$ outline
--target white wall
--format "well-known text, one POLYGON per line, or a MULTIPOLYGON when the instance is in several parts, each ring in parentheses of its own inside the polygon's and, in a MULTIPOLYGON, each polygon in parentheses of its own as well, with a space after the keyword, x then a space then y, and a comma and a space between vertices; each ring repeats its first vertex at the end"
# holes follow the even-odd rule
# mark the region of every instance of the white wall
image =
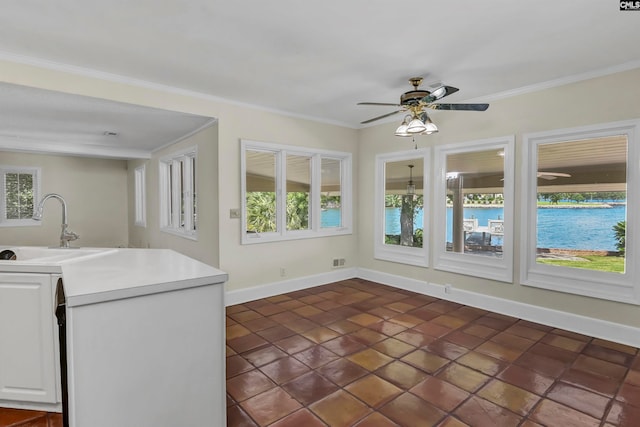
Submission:
MULTIPOLYGON (((33 166, 41 168, 41 196, 50 193, 59 193, 65 200, 67 204, 69 230, 79 233, 80 239, 70 243, 74 246, 114 247, 128 245, 127 208, 127 166, 125 161, 117 160, 64 156, 6 152, 0 152, 0 165, 33 166)), ((19 227, 0 227, 0 245, 25 245, 58 246, 61 229, 61 204, 56 200, 49 199, 45 204, 43 219, 39 225, 19 227)))
MULTIPOLYGON (((417 137, 418 147, 431 147, 442 144, 453 143, 510 135, 515 135, 516 146, 515 255, 514 283, 504 283, 440 271, 430 268, 421 268, 375 260, 373 252, 373 237, 374 227, 373 216, 360 214, 359 255, 359 265, 364 268, 393 274, 398 276, 441 284, 450 284, 457 288, 482 294, 633 326, 640 327, 640 307, 523 286, 518 283, 519 273, 519 242, 524 224, 520 220, 520 192, 522 164, 521 157, 523 134, 528 133, 640 118, 640 69, 639 69, 491 102, 490 108, 484 113, 468 112, 435 111, 430 115, 440 130, 439 134, 417 137)), ((374 208, 375 156, 380 153, 411 149, 411 138, 399 138, 392 135, 398 123, 393 123, 361 130, 359 135, 360 143, 360 193, 359 204, 362 213, 374 208)), ((433 215, 427 215, 431 220, 431 230, 441 230, 443 226, 433 223, 433 215)))

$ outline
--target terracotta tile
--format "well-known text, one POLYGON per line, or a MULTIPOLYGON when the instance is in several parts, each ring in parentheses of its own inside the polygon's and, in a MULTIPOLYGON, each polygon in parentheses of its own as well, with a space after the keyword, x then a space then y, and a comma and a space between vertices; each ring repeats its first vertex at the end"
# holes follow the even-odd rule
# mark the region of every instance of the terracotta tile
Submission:
POLYGON ((280 325, 278 323, 268 318, 260 318, 241 323, 243 324, 241 325, 253 332, 257 332, 280 325))
POLYGON ((458 363, 479 371, 485 374, 492 376, 496 375, 508 366, 508 363, 483 354, 472 351, 457 359, 458 363))
POLYGON ((293 330, 281 325, 273 327, 263 330, 258 331, 255 333, 270 342, 274 342, 297 334, 293 330))
POLYGON ((24 410, 5 408, 0 408, 0 426, 4 427, 21 426, 25 423, 30 422, 34 422, 40 419, 46 419, 47 413, 43 411, 38 411, 24 410))
POLYGON ((294 353, 294 357, 301 362, 313 369, 317 368, 333 361, 339 358, 336 354, 332 352, 321 346, 317 345, 295 354, 294 353))
POLYGON ((427 335, 420 331, 410 329, 399 333, 393 337, 416 347, 420 347, 428 344, 436 340, 437 338, 427 335))
POLYGON ((353 382, 344 388, 346 390, 370 406, 374 408, 380 407, 404 391, 376 375, 368 375, 353 382))
POLYGON ((249 310, 249 308, 241 304, 237 305, 235 305, 226 307, 225 309, 226 315, 228 315, 245 311, 249 310))
POLYGON ((236 325, 227 326, 226 329, 226 339, 228 340, 248 335, 252 332, 241 324, 234 324, 236 325))
POLYGON ((313 342, 299 335, 295 335, 278 341, 277 340, 274 344, 281 349, 289 354, 294 354, 304 350, 311 347, 315 345, 313 342))
POLYGON ((432 353, 440 356, 450 360, 454 360, 469 352, 469 349, 466 348, 447 341, 443 339, 441 339, 430 343, 425 346, 424 345, 424 349, 432 353))
POLYGON ((616 379, 623 379, 627 370, 625 367, 588 356, 580 355, 574 363, 573 367, 578 370, 590 372, 616 379))
POLYGON ((559 335, 569 338, 587 343, 592 340, 592 338, 585 335, 570 331, 559 329, 552 329, 554 330, 550 331, 552 334, 559 335))
POLYGON ((481 325, 474 324, 470 326, 462 329, 462 331, 466 334, 475 336, 479 338, 486 339, 490 338, 492 336, 497 334, 498 332, 497 330, 481 325))
POLYGON ((564 373, 561 378, 563 382, 577 386, 609 397, 613 397, 617 391, 620 385, 619 380, 596 374, 592 372, 583 371, 571 368, 564 373))
POLYGON ((301 334, 306 338, 318 344, 323 342, 328 341, 339 336, 340 334, 328 328, 324 327, 319 327, 307 331, 301 334))
POLYGON ((480 309, 473 307, 467 306, 463 306, 453 311, 449 312, 449 315, 457 317, 468 321, 472 321, 485 315, 488 313, 486 310, 480 309))
POLYGON ((585 342, 563 336, 554 334, 548 334, 540 341, 552 346, 560 348, 574 352, 579 352, 583 350, 586 345, 585 342))
POLYGON ((616 400, 627 404, 633 406, 640 408, 640 387, 638 387, 628 383, 623 383, 616 397, 616 400))
POLYGON ((469 425, 452 416, 448 416, 442 423, 438 424, 438 427, 470 427, 469 425))
POLYGON ((609 348, 593 344, 589 344, 584 350, 582 354, 623 366, 630 367, 634 359, 634 356, 624 352, 609 348))
POLYGON ((441 379, 457 386, 469 392, 475 392, 487 382, 490 378, 490 377, 479 372, 471 369, 465 366, 460 365, 456 363, 452 363, 436 375, 441 379))
POLYGON ((348 334, 348 336, 365 345, 370 346, 387 338, 387 336, 383 334, 379 333, 368 328, 363 328, 355 332, 348 334))
POLYGON ((375 412, 365 418, 361 421, 357 423, 354 427, 398 427, 400 426, 378 412, 375 412))
POLYGON ((311 371, 283 385, 283 388, 292 396, 304 405, 307 406, 317 401, 334 392, 339 388, 336 385, 315 372, 311 371))
POLYGON ((599 427, 600 421, 588 415, 575 410, 569 407, 547 399, 544 399, 534 410, 531 416, 528 418, 543 425, 570 427, 599 427))
POLYGON ((527 415, 540 399, 540 397, 523 389, 499 380, 494 379, 484 386, 476 395, 507 409, 515 413, 523 416, 527 415))
POLYGON ((494 329, 498 331, 503 331, 507 329, 515 323, 516 323, 517 319, 511 318, 507 316, 503 316, 490 313, 486 315, 475 320, 474 323, 480 325, 486 326, 490 328, 494 329))
POLYGON ((470 335, 460 331, 455 331, 441 338, 447 341, 464 347, 468 349, 474 349, 485 341, 484 339, 473 335, 470 335))
POLYGON ((521 322, 518 323, 508 328, 505 332, 524 338, 529 339, 533 341, 537 341, 543 338, 546 334, 546 332, 533 328, 526 326, 521 322))
POLYGON ((507 332, 501 332, 491 337, 491 341, 516 350, 524 351, 531 347, 536 342, 527 338, 517 336, 507 332))
POLYGON ((268 342, 261 337, 255 334, 251 333, 234 339, 227 340, 227 345, 229 345, 232 349, 238 353, 243 353, 255 349, 268 345, 268 342))
POLYGON ((237 403, 227 392, 226 394, 226 406, 228 407, 237 404, 237 403))
POLYGON ((316 323, 304 318, 301 318, 294 321, 288 322, 283 325, 298 333, 302 333, 309 330, 321 326, 316 323))
POLYGON ((387 320, 399 314, 395 311, 384 307, 378 307, 367 311, 369 313, 383 319, 387 320))
POLYGON ((339 386, 344 386, 361 377, 369 373, 367 370, 356 364, 342 358, 332 362, 331 362, 317 369, 316 371, 339 386))
MULTIPOLYGON (((334 313, 330 311, 323 311, 320 313, 316 314, 309 317, 309 321, 310 320, 320 325, 326 325, 337 321, 343 319, 338 313, 334 313)), ((322 310, 322 306, 326 310, 330 310, 335 307, 328 307, 329 305, 338 306, 340 305, 331 301, 324 301, 313 306, 322 310)))
POLYGON ((616 426, 623 427, 637 427, 640 416, 640 407, 636 407, 623 404, 617 401, 614 401, 608 414, 606 420, 616 426))
POLYGON ((256 319, 263 317, 261 314, 256 312, 252 310, 246 310, 248 311, 243 311, 235 313, 229 313, 228 315, 234 320, 240 323, 251 320, 256 319))
MULTIPOLYGON (((499 426, 503 427, 518 426, 523 419, 510 411, 503 408, 493 403, 475 396, 473 396, 455 410, 454 414, 464 422, 475 427, 494 427, 499 426)), ((558 425, 553 423, 549 425, 558 425)))
POLYGON ((543 395, 551 386, 554 382, 554 379, 540 374, 533 371, 517 365, 510 365, 496 377, 497 378, 538 395, 543 395))
POLYGON ((367 313, 362 313, 348 318, 349 321, 357 324, 363 326, 365 326, 379 322, 382 320, 381 318, 367 313))
POLYGON ((304 318, 299 315, 295 313, 290 311, 285 311, 287 312, 284 312, 269 316, 268 318, 278 323, 283 325, 289 323, 294 322, 298 320, 302 320, 304 318))
POLYGON ((386 355, 375 350, 371 348, 366 349, 348 356, 347 355, 347 359, 354 363, 355 363, 370 371, 373 371, 391 362, 393 359, 386 355))
POLYGON ((630 354, 630 355, 634 355, 638 354, 638 349, 634 347, 629 346, 601 339, 593 339, 592 344, 611 349, 630 354))
POLYGON ((234 355, 226 358, 226 379, 248 371, 254 369, 254 366, 248 362, 242 357, 238 355, 234 355))
POLYGON ((391 322, 404 326, 408 328, 412 328, 419 325, 424 323, 424 320, 406 313, 404 314, 400 314, 389 319, 387 319, 391 322))
POLYGON ((268 346, 261 349, 243 354, 243 358, 245 359, 255 366, 260 367, 276 360, 287 356, 287 353, 276 347, 272 345, 268 346))
POLYGON ((410 392, 446 412, 451 412, 459 405, 471 395, 466 391, 450 383, 435 377, 428 377, 411 388, 410 392))
POLYGON ((322 346, 326 348, 336 354, 343 357, 361 350, 367 346, 361 343, 354 339, 347 336, 342 336, 329 341, 322 344, 322 346))
POLYGON ((313 404, 309 407, 315 414, 331 427, 346 427, 354 425, 358 421, 367 415, 372 411, 367 406, 348 393, 342 390, 338 390, 325 398, 313 404))
POLYGON ((327 325, 326 326, 330 329, 342 334, 347 334, 355 331, 360 329, 362 326, 347 320, 341 320, 327 325))
POLYGON ((400 361, 394 361, 377 370, 375 373, 388 381, 405 390, 409 389, 428 376, 426 373, 420 370, 400 361))
POLYGON ((429 309, 425 307, 421 307, 421 308, 416 309, 409 312, 407 313, 409 314, 424 321, 428 321, 433 319, 441 315, 442 314, 435 311, 429 310, 429 309))
POLYGON ((404 393, 385 405, 380 410, 381 413, 393 421, 404 427, 421 427, 435 425, 447 415, 441 410, 410 393, 404 393))
POLYGON ((278 385, 282 384, 291 380, 309 371, 309 367, 292 357, 285 357, 277 360, 269 364, 263 366, 259 369, 278 385))
POLYGON ((611 398, 608 398, 603 396, 562 382, 558 382, 554 386, 547 394, 547 398, 563 404, 577 410, 588 414, 596 418, 601 419, 604 415, 611 398))
POLYGON ((261 426, 265 426, 288 415, 302 407, 300 404, 281 388, 274 388, 251 398, 241 403, 242 408, 261 426))
POLYGON ((457 310, 462 305, 452 302, 443 300, 439 300, 425 306, 428 309, 442 314, 457 310))
POLYGON ((326 427, 326 424, 321 421, 312 412, 307 409, 301 409, 272 424, 268 427, 326 427))
MULTIPOLYGON (((429 336, 437 338, 443 337, 451 332, 453 328, 435 323, 434 320, 432 320, 420 324, 411 329, 413 331, 418 331, 429 336)), ((394 321, 395 319, 390 320, 394 321)))
POLYGON ((416 350, 416 347, 394 338, 389 338, 385 340, 377 343, 371 347, 393 358, 398 358, 403 356, 407 354, 412 351, 416 350))
POLYGON ((459 328, 467 324, 469 321, 450 315, 442 315, 431 320, 431 322, 444 326, 452 330, 459 328))
POLYGON ((268 316, 282 312, 286 310, 286 308, 280 305, 272 303, 269 303, 254 309, 254 310, 264 316, 268 316))
POLYGON ((523 354, 523 350, 517 350, 497 343, 492 341, 487 341, 473 350, 476 352, 481 353, 494 358, 500 360, 507 362, 512 362, 519 358, 523 354))
POLYGON ((635 386, 640 388, 640 371, 633 370, 629 370, 624 382, 635 386))
POLYGON ((253 370, 234 377, 226 381, 227 391, 237 402, 240 402, 276 386, 277 385, 261 372, 257 370, 253 370))
POLYGON ((534 422, 530 420, 526 420, 519 426, 522 427, 546 427, 542 425, 534 422))
POLYGON ((306 304, 311 304, 320 302, 324 300, 325 299, 317 295, 309 295, 305 296, 298 299, 306 304))
POLYGON ((397 301, 399 302, 394 302, 386 305, 385 307, 398 312, 401 313, 405 313, 416 308, 415 307, 414 305, 401 302, 397 301))
POLYGON ((535 355, 540 355, 546 357, 557 360, 563 363, 565 367, 570 366, 576 359, 579 353, 557 347, 540 342, 538 342, 527 351, 535 355))
POLYGON ((306 304, 298 300, 292 299, 290 300, 278 303, 279 306, 286 309, 287 310, 292 310, 299 307, 306 305, 306 304))
POLYGON ((52 414, 51 412, 48 416, 48 420, 49 422, 48 427, 63 427, 63 418, 62 414, 58 413, 52 414))
POLYGON ((268 301, 272 303, 279 303, 287 301, 290 301, 292 298, 290 296, 284 295, 277 295, 270 297, 266 298, 266 301, 268 301))
POLYGON ((235 405, 227 408, 227 427, 259 427, 244 410, 238 405, 235 405))
POLYGON ((225 346, 226 350, 225 355, 227 357, 237 354, 236 352, 227 345, 225 346))
POLYGON ((402 361, 411 365, 430 374, 434 373, 449 363, 449 360, 423 350, 419 349, 401 358, 402 361))
POLYGON ((565 364, 560 361, 539 355, 526 352, 515 363, 515 364, 532 370, 548 377, 558 377, 565 371, 565 364))

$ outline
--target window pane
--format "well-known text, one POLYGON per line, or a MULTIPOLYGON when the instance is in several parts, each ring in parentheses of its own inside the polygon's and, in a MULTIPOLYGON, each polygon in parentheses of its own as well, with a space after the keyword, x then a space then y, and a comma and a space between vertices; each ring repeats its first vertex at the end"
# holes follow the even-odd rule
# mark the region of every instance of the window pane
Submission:
POLYGON ((192 219, 191 230, 193 231, 197 229, 197 201, 196 194, 197 196, 196 187, 196 161, 195 157, 189 157, 191 168, 191 179, 192 197, 191 201, 192 205, 192 209, 191 211, 192 215, 192 219))
POLYGON ((26 173, 5 173, 5 190, 6 219, 28 219, 32 217, 33 213, 33 189, 34 191, 33 175, 26 173))
POLYGON ((423 159, 412 159, 385 163, 385 216, 384 220, 385 238, 385 244, 418 247, 423 247, 424 202, 423 191, 423 159))
POLYGON ((341 184, 341 159, 321 158, 321 228, 342 227, 341 184))
POLYGON ((477 255, 491 256, 499 258, 503 258, 504 218, 504 151, 492 149, 490 150, 458 153, 447 156, 446 164, 446 251, 477 255))
POLYGON ((246 225, 248 233, 253 233, 272 232, 277 231, 276 212, 276 156, 274 152, 267 152, 246 150, 246 225))
POLYGON ((626 197, 627 139, 625 135, 555 143, 539 144, 537 150, 537 184, 536 259, 539 263, 610 272, 625 273, 626 197))
POLYGON ((286 212, 286 216, 287 230, 304 230, 309 228, 309 210, 310 190, 311 158, 305 156, 287 155, 286 159, 287 165, 287 172, 286 189, 287 193, 286 212))

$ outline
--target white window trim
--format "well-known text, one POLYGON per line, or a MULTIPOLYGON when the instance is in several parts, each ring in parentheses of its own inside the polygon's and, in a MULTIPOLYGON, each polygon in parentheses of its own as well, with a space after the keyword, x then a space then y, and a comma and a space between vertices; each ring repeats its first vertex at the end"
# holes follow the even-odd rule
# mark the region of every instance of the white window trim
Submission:
POLYGON ((640 242, 640 216, 637 208, 640 202, 640 150, 637 145, 640 141, 640 120, 630 120, 589 126, 526 134, 523 137, 522 165, 527 167, 525 178, 522 185, 522 227, 523 231, 520 255, 521 276, 520 280, 523 285, 626 303, 640 304, 640 284, 637 276, 639 269, 635 266, 640 242), (536 250, 537 242, 535 222, 537 217, 536 193, 537 189, 537 145, 541 144, 604 137, 614 135, 626 135, 628 147, 627 160, 627 207, 626 246, 625 274, 614 273, 540 264, 536 262, 536 250))
POLYGON ((352 233, 352 153, 301 147, 247 140, 241 140, 241 226, 242 244, 252 244, 288 240, 344 235, 352 233), (276 198, 277 226, 278 231, 263 233, 247 233, 246 224, 247 219, 246 210, 246 155, 247 150, 271 152, 276 153, 276 198), (310 228, 306 230, 287 230, 285 209, 286 203, 286 158, 288 154, 311 157, 311 172, 312 180, 310 192, 311 201, 310 206, 310 228), (321 186, 321 158, 329 158, 341 160, 341 204, 342 226, 334 228, 324 228, 320 227, 321 208, 320 204, 321 186))
POLYGON ((184 197, 188 200, 185 204, 185 227, 179 226, 180 210, 176 204, 171 211, 170 204, 172 194, 175 201, 179 199, 179 193, 178 184, 176 180, 169 182, 169 164, 171 163, 175 166, 179 165, 181 160, 192 158, 197 162, 197 147, 191 147, 173 153, 163 157, 159 161, 159 174, 160 230, 167 233, 172 234, 192 240, 198 240, 197 230, 191 230, 190 227, 194 212, 192 210, 193 203, 192 202, 194 183, 192 179, 192 173, 189 166, 190 162, 187 162, 187 170, 183 173, 184 177, 184 184, 187 189, 184 197))
POLYGON ((135 210, 135 220, 134 225, 142 227, 146 227, 146 165, 142 165, 135 168, 134 173, 134 184, 135 192, 134 196, 135 210))
POLYGON ((31 226, 40 226, 42 221, 36 221, 30 218, 28 219, 6 219, 6 210, 5 183, 4 181, 6 173, 13 173, 30 174, 34 175, 34 206, 36 206, 40 200, 41 188, 41 168, 37 167, 5 165, 0 165, 0 177, 2 186, 0 190, 0 227, 31 226))
POLYGON ((445 145, 435 147, 434 159, 436 163, 434 185, 434 219, 438 232, 433 234, 434 269, 490 279, 509 283, 513 283, 513 273, 514 247, 513 243, 514 227, 514 181, 515 177, 514 168, 514 135, 445 145), (446 161, 447 155, 467 152, 489 150, 504 151, 504 225, 503 254, 502 258, 494 258, 471 254, 450 252, 446 251, 446 203, 446 161))
POLYGON ((376 171, 374 233, 375 240, 374 249, 374 258, 399 263, 424 267, 429 267, 429 243, 430 239, 428 215, 430 211, 428 190, 429 186, 431 157, 429 148, 376 155, 376 171), (418 225, 423 231, 423 248, 385 244, 385 215, 386 163, 414 159, 423 159, 423 193, 424 207, 423 224, 418 225))

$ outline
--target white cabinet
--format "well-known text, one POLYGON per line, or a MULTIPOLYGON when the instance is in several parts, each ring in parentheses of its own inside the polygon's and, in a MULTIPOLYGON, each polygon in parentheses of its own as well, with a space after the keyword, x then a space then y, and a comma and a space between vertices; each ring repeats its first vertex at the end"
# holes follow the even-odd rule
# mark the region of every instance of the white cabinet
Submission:
POLYGON ((12 406, 11 401, 55 404, 58 400, 58 354, 57 325, 54 313, 54 300, 55 284, 59 276, 47 274, 0 273, 0 406, 12 406))

